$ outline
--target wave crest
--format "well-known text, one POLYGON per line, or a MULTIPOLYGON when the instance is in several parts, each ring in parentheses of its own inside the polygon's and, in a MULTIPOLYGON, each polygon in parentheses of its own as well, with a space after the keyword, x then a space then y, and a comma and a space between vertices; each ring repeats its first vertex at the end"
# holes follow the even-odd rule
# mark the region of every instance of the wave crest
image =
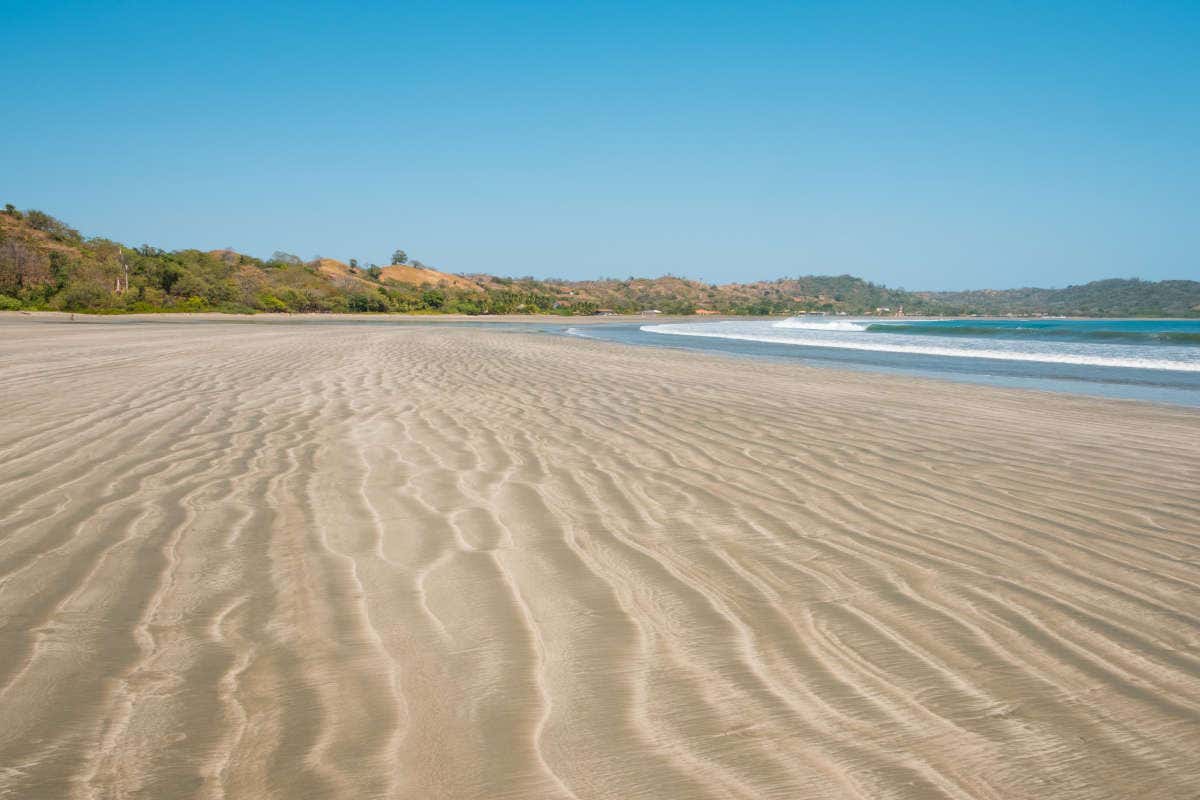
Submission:
MULTIPOLYGON (((1061 350, 1055 352, 989 348, 974 348, 882 341, 880 337, 805 337, 801 334, 774 334, 742 332, 718 328, 714 323, 702 324, 665 324, 641 326, 641 331, 662 334, 759 342, 773 344, 958 358, 967 358, 1138 369, 1200 372, 1200 361, 1165 358, 1146 358, 1140 352, 1136 356, 1121 350, 1121 355, 1061 350)), ((783 327, 778 322, 772 327, 783 327)))
POLYGON ((841 320, 825 320, 819 321, 798 317, 793 317, 773 323, 772 327, 779 328, 813 330, 822 330, 852 332, 864 332, 868 330, 868 324, 841 320))

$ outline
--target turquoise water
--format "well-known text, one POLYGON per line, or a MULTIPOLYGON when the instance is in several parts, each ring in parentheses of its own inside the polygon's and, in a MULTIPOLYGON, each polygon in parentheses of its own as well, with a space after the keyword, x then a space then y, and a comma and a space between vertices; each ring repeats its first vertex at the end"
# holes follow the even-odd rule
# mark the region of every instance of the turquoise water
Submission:
POLYGON ((1200 320, 1104 319, 1007 319, 999 320, 956 319, 952 320, 902 320, 869 322, 865 331, 873 333, 976 337, 1022 341, 1121 343, 1152 345, 1200 346, 1200 320))
POLYGON ((575 335, 646 345, 669 346, 772 358, 795 359, 812 363, 992 384, 1200 406, 1200 320, 1104 319, 969 319, 935 320, 816 317, 798 317, 780 320, 739 320, 638 325, 594 325, 568 329, 575 335))

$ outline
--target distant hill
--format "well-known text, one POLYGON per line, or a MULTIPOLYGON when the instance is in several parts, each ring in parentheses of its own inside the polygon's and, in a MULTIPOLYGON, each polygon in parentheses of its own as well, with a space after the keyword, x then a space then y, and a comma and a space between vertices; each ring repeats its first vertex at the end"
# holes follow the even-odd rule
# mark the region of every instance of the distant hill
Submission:
POLYGON ((26 308, 112 313, 161 311, 294 312, 451 312, 471 314, 521 313, 590 314, 602 311, 633 313, 655 310, 668 314, 786 315, 807 312, 890 315, 895 313, 941 315, 1200 316, 1200 282, 1112 279, 1059 289, 1031 288, 958 292, 912 292, 884 287, 850 275, 800 277, 750 283, 715 285, 674 276, 574 281, 503 277, 489 274, 455 275, 414 263, 364 267, 320 257, 307 261, 280 251, 269 259, 258 259, 229 249, 164 251, 150 246, 130 247, 101 238, 86 239, 68 225, 39 210, 21 212, 10 206, 0 214, 0 310, 26 308))
POLYGON ((1057 289, 1025 288, 999 291, 989 290, 954 292, 924 293, 931 301, 984 314, 1030 314, 1104 316, 1200 316, 1200 282, 1188 280, 1150 282, 1137 279, 1108 279, 1057 289))

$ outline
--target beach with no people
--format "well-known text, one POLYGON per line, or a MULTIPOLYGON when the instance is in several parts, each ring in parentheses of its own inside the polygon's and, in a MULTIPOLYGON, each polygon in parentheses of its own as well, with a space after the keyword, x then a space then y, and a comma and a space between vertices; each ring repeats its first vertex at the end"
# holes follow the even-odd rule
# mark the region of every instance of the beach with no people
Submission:
POLYGON ((8 314, 0 325, 0 798, 1175 798, 1195 795, 1200 778, 1200 411, 1179 407, 973 386, 481 328, 273 324, 77 324, 8 314))

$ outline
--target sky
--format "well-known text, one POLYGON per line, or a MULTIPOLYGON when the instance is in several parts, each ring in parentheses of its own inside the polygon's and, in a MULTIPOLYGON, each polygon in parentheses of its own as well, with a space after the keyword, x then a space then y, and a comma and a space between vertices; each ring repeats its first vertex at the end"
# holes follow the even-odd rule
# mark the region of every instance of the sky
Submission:
POLYGON ((706 2, 306 2, 0 2, 0 202, 49 211, 88 234, 171 249, 229 247, 262 257, 277 250, 383 264, 395 248, 445 271, 574 278, 680 275, 719 283, 844 272, 908 290, 1061 286, 1107 277, 1200 278, 1200 2, 706 2))

